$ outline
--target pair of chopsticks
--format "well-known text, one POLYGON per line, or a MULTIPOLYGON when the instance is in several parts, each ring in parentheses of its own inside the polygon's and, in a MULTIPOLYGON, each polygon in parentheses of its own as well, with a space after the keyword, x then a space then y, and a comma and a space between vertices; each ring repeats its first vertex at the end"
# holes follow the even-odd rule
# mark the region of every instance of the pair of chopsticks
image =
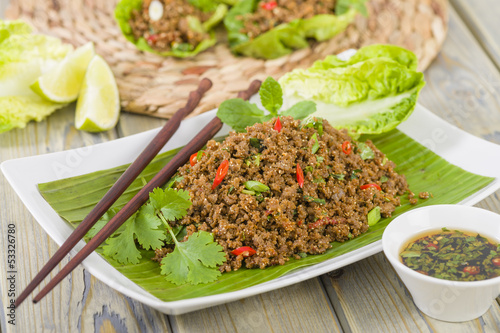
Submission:
MULTIPOLYGON (((17 298, 15 302, 17 308, 26 298, 45 278, 83 237, 90 229, 96 223, 158 153, 179 127, 181 120, 197 106, 204 93, 211 88, 213 82, 204 78, 200 83, 198 89, 190 93, 188 100, 185 106, 177 111, 150 143, 122 175, 79 225, 17 298)), ((222 127, 222 123, 218 117, 213 118, 180 152, 176 154, 168 164, 164 167, 84 246, 34 298, 32 302, 37 303, 60 282, 115 231, 148 200, 150 192, 166 183, 175 173, 177 169, 186 163, 189 159, 190 155, 200 150, 222 127)), ((260 89, 261 81, 255 80, 250 85, 248 89, 238 93, 238 97, 247 100, 260 89)))

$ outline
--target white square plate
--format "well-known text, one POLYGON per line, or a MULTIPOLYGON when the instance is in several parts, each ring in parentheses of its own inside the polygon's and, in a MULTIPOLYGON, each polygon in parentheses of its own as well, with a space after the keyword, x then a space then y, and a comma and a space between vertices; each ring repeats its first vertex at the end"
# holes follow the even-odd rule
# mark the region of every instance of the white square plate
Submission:
MULTIPOLYGON (((73 229, 51 208, 38 191, 37 184, 88 173, 121 165, 131 163, 156 134, 157 129, 92 146, 60 152, 5 161, 0 166, 8 181, 37 221, 57 244, 61 245, 71 233, 73 229)), ((118 291, 165 313, 172 314, 180 314, 236 300, 283 287, 309 279, 365 258, 382 250, 381 240, 362 248, 315 265, 303 268, 274 280, 234 292, 169 302, 161 301, 131 281, 106 262, 101 256, 94 252, 83 262, 83 266, 94 276, 118 291)), ((449 124, 418 104, 415 111, 407 121, 398 127, 401 131, 453 164, 473 173, 496 178, 490 184, 459 203, 465 205, 473 205, 500 188, 500 146, 473 136, 449 124)), ((167 151, 185 144, 214 117, 216 111, 210 111, 199 116, 183 121, 180 128, 163 150, 167 151)), ((84 246, 82 240, 72 252, 72 256, 84 246)), ((228 133, 228 128, 224 127, 217 135, 222 135, 228 133)))

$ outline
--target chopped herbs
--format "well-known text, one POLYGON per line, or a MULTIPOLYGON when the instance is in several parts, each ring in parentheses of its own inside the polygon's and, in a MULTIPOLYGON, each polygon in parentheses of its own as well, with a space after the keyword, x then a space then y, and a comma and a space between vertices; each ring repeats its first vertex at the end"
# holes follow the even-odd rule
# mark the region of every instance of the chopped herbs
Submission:
POLYGON ((357 173, 359 173, 363 171, 360 169, 356 169, 352 171, 351 176, 351 177, 349 178, 354 179, 358 178, 357 173))
POLYGON ((367 215, 368 225, 371 226, 375 225, 381 218, 381 210, 379 206, 374 207, 376 208, 371 209, 367 215))
POLYGON ((357 146, 357 151, 360 155, 363 160, 369 159, 373 159, 375 156, 375 155, 372 149, 365 143, 358 143, 357 146))
POLYGON ((264 184, 260 182, 251 180, 244 183, 244 187, 245 186, 247 190, 257 192, 265 192, 270 190, 269 187, 264 184))
POLYGON ((488 279, 500 276, 500 254, 497 244, 490 243, 486 238, 478 234, 473 234, 455 230, 453 231, 444 228, 439 232, 434 232, 409 243, 400 254, 404 264, 410 268, 420 273, 438 278, 459 281, 476 281, 488 279))
POLYGON ((256 148, 260 150, 262 148, 261 143, 262 140, 255 138, 250 138, 249 141, 251 146, 256 148))
POLYGON ((330 174, 330 177, 332 177, 339 180, 344 180, 345 176, 344 174, 330 174))
POLYGON ((303 196, 304 200, 305 200, 309 202, 319 203, 320 204, 324 204, 326 203, 325 199, 321 199, 312 197, 312 196, 305 195, 303 196))
POLYGON ((311 138, 311 139, 313 142, 312 149, 311 147, 312 154, 314 154, 318 151, 319 147, 319 143, 316 132, 314 133, 311 138))
POLYGON ((383 183, 387 182, 388 181, 388 177, 387 176, 383 176, 380 178, 380 182, 383 183))

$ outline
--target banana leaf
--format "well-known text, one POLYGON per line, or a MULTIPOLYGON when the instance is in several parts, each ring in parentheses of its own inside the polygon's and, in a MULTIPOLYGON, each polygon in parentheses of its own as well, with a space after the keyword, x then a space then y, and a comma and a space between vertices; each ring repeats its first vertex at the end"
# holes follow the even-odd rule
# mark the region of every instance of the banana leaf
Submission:
POLYGON ((343 1, 343 10, 341 15, 324 14, 315 16, 308 19, 297 19, 290 22, 281 24, 270 30, 252 39, 240 31, 244 26, 245 15, 254 12, 259 4, 260 0, 242 0, 229 10, 224 20, 224 24, 228 33, 228 39, 230 44, 231 50, 235 53, 257 58, 272 59, 280 57, 290 53, 295 49, 305 48, 309 46, 308 39, 311 38, 320 41, 328 40, 345 29, 351 23, 358 12, 359 8, 364 8, 363 1, 343 1))
MULTIPOLYGON (((224 274, 212 283, 193 285, 188 284, 179 286, 169 283, 160 274, 160 269, 157 263, 150 260, 154 255, 153 251, 143 251, 140 263, 133 265, 122 265, 104 256, 104 258, 115 268, 135 283, 163 301, 172 301, 236 291, 274 279, 297 269, 327 260, 363 247, 381 239, 383 231, 392 219, 407 211, 415 208, 429 205, 458 203, 492 182, 493 178, 476 175, 451 164, 398 130, 394 130, 385 134, 366 138, 370 138, 378 148, 397 164, 396 171, 405 175, 412 191, 416 193, 426 191, 432 194, 431 198, 419 201, 418 205, 410 205, 405 195, 401 199, 401 206, 397 207, 391 218, 384 218, 359 237, 342 243, 334 242, 331 249, 320 255, 310 255, 299 260, 292 259, 283 266, 275 266, 264 269, 242 269, 224 274)), ((80 222, 127 167, 123 166, 76 177, 64 179, 38 185, 40 192, 57 213, 74 226, 80 222)), ((117 208, 124 205, 142 186, 142 178, 148 180, 179 151, 174 150, 158 156, 144 171, 115 204, 117 208)))

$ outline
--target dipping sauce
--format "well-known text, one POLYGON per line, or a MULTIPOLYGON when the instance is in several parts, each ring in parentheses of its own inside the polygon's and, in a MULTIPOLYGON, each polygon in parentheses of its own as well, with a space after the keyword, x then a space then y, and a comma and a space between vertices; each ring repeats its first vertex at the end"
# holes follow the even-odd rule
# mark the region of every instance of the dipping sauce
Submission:
POLYGON ((458 281, 476 281, 488 279, 500 276, 500 245, 489 241, 488 239, 476 233, 453 230, 449 230, 444 227, 442 230, 430 232, 424 235, 420 235, 418 239, 410 241, 399 255, 404 265, 422 274, 442 279, 458 281))

